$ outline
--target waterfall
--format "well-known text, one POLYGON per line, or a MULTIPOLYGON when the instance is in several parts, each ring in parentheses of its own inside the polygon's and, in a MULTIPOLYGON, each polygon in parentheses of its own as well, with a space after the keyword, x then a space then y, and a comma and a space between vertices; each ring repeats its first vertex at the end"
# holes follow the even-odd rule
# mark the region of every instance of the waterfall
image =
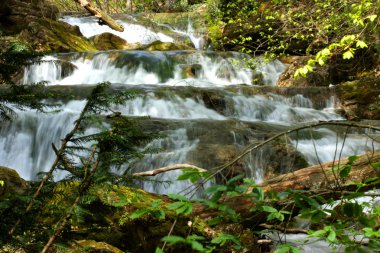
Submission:
MULTIPOLYGON (((162 152, 146 157, 136 165, 136 170, 143 171, 178 163, 191 163, 199 167, 217 166, 226 161, 216 155, 218 148, 226 148, 222 154, 229 159, 231 147, 237 152, 250 143, 261 141, 279 132, 288 130, 301 124, 312 122, 345 119, 335 112, 336 98, 333 94, 322 95, 316 102, 305 89, 295 94, 280 94, 273 89, 269 92, 264 89, 260 91, 254 90, 256 77, 260 76, 264 85, 273 87, 286 66, 279 61, 266 62, 261 59, 252 59, 247 55, 235 52, 217 52, 197 50, 152 52, 142 51, 114 51, 56 54, 44 57, 43 61, 25 68, 23 77, 20 83, 26 84, 45 81, 51 86, 77 85, 78 89, 106 81, 119 89, 134 87, 141 89, 141 95, 113 109, 127 116, 152 116, 150 128, 162 131, 167 137, 148 144, 150 147, 161 148, 162 152), (257 67, 254 71, 243 63, 247 59, 255 61, 257 67)), ((51 149, 51 142, 59 147, 59 142, 71 129, 83 106, 84 100, 72 100, 63 104, 60 112, 44 114, 33 111, 21 111, 13 122, 7 122, 0 127, 0 164, 16 169, 22 177, 28 180, 36 180, 38 172, 47 171, 55 157, 51 149)), ((303 132, 297 139, 293 136, 288 137, 289 145, 303 156, 309 164, 328 161, 338 157, 362 153, 373 148, 380 148, 379 144, 373 144, 364 136, 359 133, 351 132, 346 135, 340 129, 323 128, 312 131, 313 140, 308 132, 303 132)), ((176 35, 189 38, 197 49, 203 49, 204 43, 189 21, 187 28, 181 29, 162 25, 156 30, 143 26, 132 18, 119 21, 125 26, 125 33, 116 32, 105 26, 100 26, 94 18, 90 17, 81 18, 63 17, 63 21, 78 26, 83 34, 88 37, 105 32, 111 32, 125 39, 130 43, 147 44, 157 40, 169 42, 174 42, 176 35), (171 31, 170 36, 162 33, 165 29, 171 31)), ((249 154, 243 162, 244 169, 248 176, 259 181, 264 180, 275 149, 268 147, 249 154)), ((174 182, 180 171, 159 174, 154 180, 173 181, 171 184, 146 182, 141 183, 141 187, 149 191, 161 193, 180 192, 189 186, 188 182, 174 182)), ((288 168, 288 164, 282 162, 286 157, 279 157, 277 166, 285 172, 288 168)), ((54 176, 58 180, 66 174, 54 176)))

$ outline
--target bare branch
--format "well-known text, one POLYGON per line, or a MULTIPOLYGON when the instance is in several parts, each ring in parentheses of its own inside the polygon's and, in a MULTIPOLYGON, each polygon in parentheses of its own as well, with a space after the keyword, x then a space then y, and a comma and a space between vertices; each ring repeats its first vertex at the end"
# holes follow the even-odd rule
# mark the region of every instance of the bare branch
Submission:
POLYGON ((133 176, 140 177, 150 176, 154 176, 158 174, 174 170, 182 169, 187 168, 192 168, 196 169, 201 172, 207 171, 194 165, 188 164, 177 164, 173 165, 167 166, 152 170, 143 172, 134 173, 133 176))

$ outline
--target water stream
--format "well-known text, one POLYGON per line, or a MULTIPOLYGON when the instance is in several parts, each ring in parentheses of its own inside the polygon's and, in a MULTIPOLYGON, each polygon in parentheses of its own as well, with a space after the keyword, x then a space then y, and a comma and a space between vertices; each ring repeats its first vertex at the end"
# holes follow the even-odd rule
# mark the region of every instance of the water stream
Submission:
MULTIPOLYGON (((235 52, 217 52, 197 50, 184 51, 155 52, 135 51, 116 51, 58 54, 47 56, 44 62, 27 67, 20 82, 25 84, 46 81, 51 86, 60 86, 75 85, 83 87, 106 81, 111 82, 116 87, 123 88, 138 87, 142 95, 114 109, 128 116, 151 116, 156 127, 160 125, 167 138, 154 141, 150 146, 164 149, 160 153, 147 157, 137 165, 136 170, 142 171, 178 163, 191 163, 204 168, 214 165, 220 165, 234 154, 231 150, 239 151, 252 141, 262 140, 273 134, 296 126, 300 123, 333 120, 344 120, 334 109, 337 103, 333 92, 326 92, 321 89, 321 98, 314 102, 312 94, 305 89, 296 94, 281 94, 274 91, 248 92, 254 90, 256 84, 254 76, 261 75, 264 85, 273 86, 285 67, 280 61, 265 63, 258 59, 259 67, 254 71, 236 62, 248 57, 235 52), (188 91, 187 87, 195 87, 188 91)), ((51 143, 59 144, 60 140, 70 131, 84 104, 84 100, 71 100, 62 104, 60 112, 45 114, 29 111, 20 112, 17 118, 12 122, 3 124, 0 128, 0 165, 6 166, 16 169, 25 180, 35 180, 39 171, 47 171, 54 158, 51 143)), ((343 129, 333 128, 321 128, 313 132, 313 139, 309 134, 302 134, 300 138, 290 137, 289 142, 306 160, 309 165, 332 160, 337 157, 336 153, 345 156, 362 153, 380 146, 369 141, 367 137, 353 132, 344 137, 343 129)), ((152 30, 134 22, 123 21, 126 32, 122 33, 114 32, 106 26, 99 26, 95 19, 88 17, 84 18, 64 17, 63 21, 79 26, 83 34, 88 37, 104 32, 112 32, 132 43, 147 44, 157 40, 173 42, 173 38, 160 32, 152 30)), ((264 180, 270 155, 276 155, 276 151, 258 151, 248 155, 244 162, 247 175, 259 181, 264 180)), ((172 184, 155 184, 145 181, 141 186, 146 190, 163 194, 181 191, 189 185, 176 182, 172 184)), ((196 48, 202 48, 201 38, 196 37, 190 22, 187 31, 171 30, 185 37, 190 37, 196 48)), ((176 171, 158 175, 155 180, 174 181, 180 172, 176 171)), ((279 170, 286 171, 291 169, 287 163, 278 162, 279 170)), ((59 174, 54 177, 58 180, 66 175, 59 174)))

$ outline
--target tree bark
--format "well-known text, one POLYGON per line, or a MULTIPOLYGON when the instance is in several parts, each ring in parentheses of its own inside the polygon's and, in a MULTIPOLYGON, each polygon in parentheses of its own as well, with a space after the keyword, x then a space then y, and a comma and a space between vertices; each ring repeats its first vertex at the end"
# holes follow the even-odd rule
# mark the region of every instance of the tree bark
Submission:
POLYGON ((90 13, 98 18, 111 28, 117 31, 122 32, 124 31, 124 27, 123 26, 119 24, 107 14, 95 6, 87 0, 73 0, 78 3, 83 7, 90 13))

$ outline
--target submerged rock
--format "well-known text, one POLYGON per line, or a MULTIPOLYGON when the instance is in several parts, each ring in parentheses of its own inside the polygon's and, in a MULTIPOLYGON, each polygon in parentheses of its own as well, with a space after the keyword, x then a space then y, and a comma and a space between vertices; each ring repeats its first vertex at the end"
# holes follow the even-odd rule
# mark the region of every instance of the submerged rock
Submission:
POLYGON ((200 71, 202 70, 202 66, 199 64, 191 64, 189 65, 183 65, 181 66, 182 70, 181 75, 182 73, 182 78, 195 78, 199 77, 200 71))

